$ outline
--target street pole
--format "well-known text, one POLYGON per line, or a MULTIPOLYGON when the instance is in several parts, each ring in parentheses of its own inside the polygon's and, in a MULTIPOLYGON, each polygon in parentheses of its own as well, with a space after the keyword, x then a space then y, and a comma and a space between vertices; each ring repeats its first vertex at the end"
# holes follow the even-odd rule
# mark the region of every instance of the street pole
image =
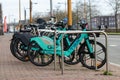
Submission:
POLYGON ((66 8, 67 10, 66 5, 67 5, 66 0, 65 1, 65 18, 67 16, 66 13, 67 15, 67 11, 66 8))
POLYGON ((16 19, 14 17, 14 34, 15 32, 15 27, 16 29, 15 25, 16 19))
POLYGON ((21 23, 20 24, 21 17, 21 0, 19 0, 19 22, 17 30, 18 28, 19 30, 21 23))
POLYGON ((77 12, 77 29, 79 29, 78 22, 79 22, 78 11, 79 13, 78 9, 79 5, 78 7, 78 1, 76 1, 77 6, 76 4, 77 12))
POLYGON ((52 0, 50 0, 50 17, 54 16, 53 15, 53 7, 52 0))
POLYGON ((84 0, 84 19, 87 20, 87 16, 86 9, 86 0, 84 0))
POLYGON ((68 6, 68 27, 71 27, 72 25, 72 13, 71 6, 72 8, 71 1, 72 0, 67 0, 68 6))
POLYGON ((26 24, 26 9, 24 7, 24 18, 26 24))
POLYGON ((21 19, 21 0, 19 0, 19 23, 21 19))
POLYGON ((32 2, 33 1, 29 0, 29 4, 30 8, 29 11, 30 9, 30 23, 32 23, 32 2))
POLYGON ((90 21, 89 26, 91 31, 92 30, 92 26, 91 22, 92 24, 91 19, 91 1, 89 0, 89 11, 90 21))

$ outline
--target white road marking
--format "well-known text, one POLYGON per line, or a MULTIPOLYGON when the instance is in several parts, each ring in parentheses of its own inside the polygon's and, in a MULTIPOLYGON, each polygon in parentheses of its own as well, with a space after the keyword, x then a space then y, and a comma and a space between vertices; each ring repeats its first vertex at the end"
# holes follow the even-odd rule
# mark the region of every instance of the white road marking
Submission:
POLYGON ((108 46, 114 47, 118 46, 116 45, 110 45, 108 46))
POLYGON ((110 62, 110 64, 115 66, 120 67, 120 65, 115 63, 110 62))

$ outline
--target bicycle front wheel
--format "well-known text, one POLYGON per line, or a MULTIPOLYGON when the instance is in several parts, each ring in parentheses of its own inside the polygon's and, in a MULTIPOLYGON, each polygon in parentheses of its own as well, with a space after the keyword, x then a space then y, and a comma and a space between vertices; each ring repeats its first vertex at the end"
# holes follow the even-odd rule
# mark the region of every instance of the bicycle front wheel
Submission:
POLYGON ((30 42, 28 49, 28 55, 31 62, 32 63, 37 66, 46 66, 50 64, 50 62, 51 64, 54 59, 54 55, 48 54, 44 54, 40 53, 41 48, 39 46, 35 41, 31 41, 33 42, 30 42))
MULTIPOLYGON (((97 52, 92 54, 96 55, 95 54, 97 55, 97 61, 96 59, 97 63, 96 61, 97 64, 95 64, 95 57, 91 57, 89 52, 88 49, 87 44, 85 43, 82 45, 80 49, 81 49, 80 55, 80 59, 83 66, 89 69, 95 69, 97 65, 97 69, 101 68, 106 62, 106 50, 103 44, 99 42, 96 42, 96 51, 97 52)), ((90 40, 90 43, 92 46, 94 50, 95 42, 93 40, 90 40)))

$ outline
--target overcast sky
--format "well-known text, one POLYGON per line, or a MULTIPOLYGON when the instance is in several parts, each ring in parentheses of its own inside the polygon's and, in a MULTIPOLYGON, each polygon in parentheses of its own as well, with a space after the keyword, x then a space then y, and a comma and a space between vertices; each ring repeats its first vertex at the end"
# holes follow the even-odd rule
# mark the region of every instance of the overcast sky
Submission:
MULTIPOLYGON (((7 16, 7 21, 9 22, 10 21, 14 21, 14 18, 17 22, 19 18, 19 0, 0 0, 0 3, 2 3, 2 6, 3 10, 2 8, 3 13, 3 17, 6 16, 7 16)), ((37 3, 38 4, 33 4, 33 14, 36 12, 49 12, 49 9, 50 5, 48 4, 50 4, 49 0, 32 0, 33 3, 37 3)), ((100 12, 101 10, 103 15, 110 14, 110 13, 111 9, 110 11, 107 4, 105 4, 104 0, 99 0, 98 5, 100 12)), ((21 16, 23 20, 24 18, 24 7, 27 11, 27 18, 29 18, 29 8, 28 10, 29 6, 29 0, 21 0, 21 16)), ((56 4, 59 2, 64 3, 66 3, 64 2, 68 0, 53 0, 53 5, 54 9, 56 6, 60 5, 60 8, 61 9, 65 8, 65 5, 63 4, 56 4)), ((78 0, 73 0, 71 1, 75 3, 76 1, 80 1, 78 0)), ((73 5, 74 7, 74 4, 73 5)))

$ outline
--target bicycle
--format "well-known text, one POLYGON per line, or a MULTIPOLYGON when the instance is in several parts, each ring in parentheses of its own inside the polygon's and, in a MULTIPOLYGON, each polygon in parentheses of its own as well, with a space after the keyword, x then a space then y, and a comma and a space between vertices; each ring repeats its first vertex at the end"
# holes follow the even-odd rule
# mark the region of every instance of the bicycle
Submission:
MULTIPOLYGON (((37 31, 39 27, 38 28, 39 25, 31 24, 23 26, 24 29, 20 29, 20 31, 19 32, 15 32, 13 36, 12 37, 10 45, 10 50, 13 56, 20 60, 21 61, 25 62, 28 61, 29 61, 27 54, 26 50, 27 52, 27 48, 29 41, 29 39, 34 36, 39 36, 38 31, 37 31)), ((41 26, 45 26, 41 24, 40 25, 41 26)))
MULTIPOLYGON (((31 29, 30 30, 24 29, 26 30, 19 30, 21 31, 14 34, 10 45, 10 49, 13 55, 14 56, 21 61, 25 62, 28 61, 29 61, 29 59, 27 53, 28 46, 29 42, 29 39, 34 36, 38 36, 39 35, 37 30, 38 30, 36 25, 29 25, 31 29)), ((68 41, 70 40, 66 37, 65 39, 67 40, 68 43, 71 43, 69 42, 68 41)), ((53 61, 53 58, 50 58, 50 61, 53 61)), ((61 28, 64 30, 66 30, 66 28, 61 28)), ((61 38, 59 35, 58 39, 59 37, 60 39, 57 40, 60 40, 61 38)), ((55 25, 58 26, 62 26, 60 25, 55 25)))
MULTIPOLYGON (((44 60, 45 56, 44 58, 45 55, 41 54, 34 54, 36 55, 32 54, 31 56, 35 58, 33 59, 29 58, 31 62, 37 66, 45 66, 51 63, 54 59, 54 55, 51 55, 51 58, 49 62, 45 62, 44 60), (37 57, 34 57, 35 56, 37 57), (41 61, 40 62, 40 60, 41 60, 41 61)), ((73 62, 72 62, 74 58, 74 56, 70 56, 70 57, 67 57, 67 59, 65 57, 65 63, 73 65, 74 64, 80 63, 79 62, 79 60, 77 60, 73 62), (68 59, 69 58, 69 61, 68 59)), ((56 26, 60 26, 58 27, 57 27, 57 31, 58 29, 63 31, 63 30, 66 31, 66 28, 64 24, 62 23, 64 22, 58 22, 59 24, 54 25, 56 26), (61 25, 61 29, 60 27, 61 25)), ((64 38, 64 41, 66 41, 65 45, 64 43, 65 48, 69 47, 67 46, 70 45, 70 41, 68 37, 68 36, 67 34, 64 38)), ((58 35, 56 44, 60 45, 59 41, 60 42, 61 41, 62 37, 61 33, 60 35, 58 35)), ((53 40, 54 36, 53 38, 54 35, 52 33, 52 35, 48 33, 50 38, 53 40)), ((47 37, 43 36, 41 36, 45 38, 47 37)), ((54 27, 54 29, 55 29, 55 28, 54 27)), ((49 40, 49 39, 48 38, 48 40, 49 40)), ((47 53, 47 55, 48 55, 48 54, 47 53)), ((74 54, 73 53, 73 55, 74 55, 74 54)), ((50 56, 50 55, 49 54, 49 56, 50 56)))
POLYGON ((10 47, 10 48, 12 55, 21 61, 25 62, 28 61, 29 61, 27 54, 27 47, 29 43, 29 39, 34 36, 38 36, 37 27, 38 29, 37 25, 35 25, 31 24, 23 27, 26 29, 22 30, 21 28, 19 32, 15 32, 11 40, 10 47))
MULTIPOLYGON (((30 39, 30 42, 28 48, 28 55, 31 62, 36 65, 44 66, 43 62, 44 64, 44 60, 40 60, 42 61, 38 64, 37 62, 35 62, 36 57, 38 60, 38 54, 39 56, 44 55, 53 55, 54 53, 54 43, 53 39, 50 39, 52 38, 45 36, 41 36, 43 37, 34 37, 30 39)), ((76 48, 77 46, 83 44, 81 43, 84 39, 84 41, 83 45, 79 48, 79 52, 78 54, 80 58, 79 58, 82 64, 87 68, 91 69, 95 69, 95 65, 91 65, 93 66, 86 64, 85 55, 87 55, 88 54, 90 59, 95 59, 94 47, 91 45, 94 45, 94 42, 90 40, 88 34, 86 33, 82 33, 78 35, 75 39, 70 45, 69 48, 63 51, 64 55, 64 57, 69 57, 76 48), (86 50, 87 48, 87 52, 86 50), (86 46, 83 46, 84 45, 86 46)), ((100 62, 98 66, 97 64, 97 68, 100 68, 105 64, 106 60, 106 50, 105 48, 101 43, 97 42, 97 45, 100 46, 101 50, 102 48, 102 56, 100 56, 102 60, 100 62)), ((62 56, 61 53, 61 45, 59 44, 58 43, 56 49, 56 53, 58 56, 62 56)), ((80 25, 81 24, 82 31, 86 31, 86 22, 82 21, 81 21, 80 25)), ((47 65, 51 63, 49 63, 47 64, 44 65, 47 65)), ((99 54, 96 55, 99 56, 99 54)), ((98 58, 97 61, 99 61, 98 58)))

